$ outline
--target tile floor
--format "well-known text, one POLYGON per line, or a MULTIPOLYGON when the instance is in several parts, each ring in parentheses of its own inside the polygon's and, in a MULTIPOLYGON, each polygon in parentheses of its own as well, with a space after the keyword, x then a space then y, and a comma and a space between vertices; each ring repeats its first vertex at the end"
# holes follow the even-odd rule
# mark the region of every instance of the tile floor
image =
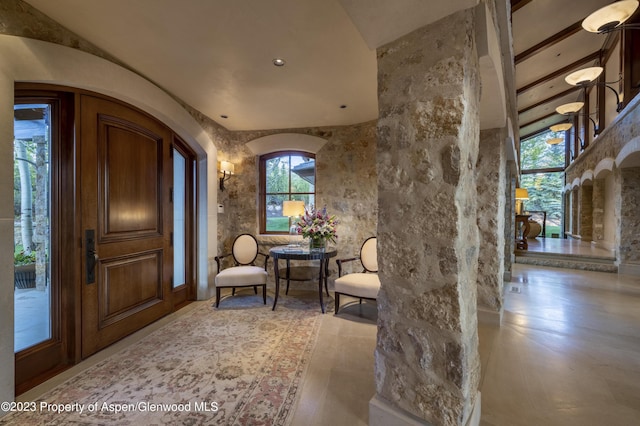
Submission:
MULTIPOLYGON (((591 425, 622 426, 640 424, 640 277, 627 277, 614 274, 514 264, 512 283, 506 283, 505 309, 502 327, 479 326, 481 368, 482 426, 553 425, 591 425)), ((361 306, 355 303, 343 308, 338 316, 330 312, 323 317, 318 339, 294 415, 292 425, 309 425, 354 426, 368 424, 368 402, 375 392, 373 373, 373 354, 376 336, 376 304, 365 303, 361 306)), ((19 400, 32 400, 52 386, 90 364, 85 362, 45 384, 21 396, 19 400)), ((94 362, 127 344, 126 339, 100 353, 94 362)), ((157 327, 181 312, 189 310, 189 306, 181 311, 149 327, 157 327)))

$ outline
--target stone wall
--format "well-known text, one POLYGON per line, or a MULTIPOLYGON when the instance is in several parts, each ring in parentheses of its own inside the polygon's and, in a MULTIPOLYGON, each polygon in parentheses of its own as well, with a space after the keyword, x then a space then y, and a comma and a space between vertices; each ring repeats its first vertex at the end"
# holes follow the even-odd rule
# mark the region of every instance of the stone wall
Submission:
POLYGON ((592 212, 593 218, 593 225, 592 240, 596 242, 604 240, 604 223, 605 201, 605 183, 604 179, 597 179, 593 181, 593 191, 592 198, 593 208, 592 212))
POLYGON ((480 131, 480 146, 476 170, 478 210, 478 224, 481 243, 478 260, 478 306, 498 313, 502 308, 502 299, 504 266, 505 228, 506 159, 505 148, 506 133, 502 128, 480 131))
POLYGON ((638 209, 640 206, 640 167, 620 168, 621 178, 620 226, 620 237, 619 258, 620 264, 633 264, 640 269, 640 218, 638 215, 638 209))
POLYGON ((378 301, 378 341, 375 354, 376 395, 371 406, 381 401, 392 410, 412 415, 433 424, 456 425, 465 423, 476 401, 480 372, 478 352, 476 293, 478 245, 475 169, 479 137, 479 88, 478 62, 474 41, 474 12, 470 10, 457 13, 407 35, 378 49, 378 85, 380 118, 378 124, 378 193, 379 197, 378 246, 381 286, 378 301))
MULTIPOLYGON (((359 253, 360 246, 367 237, 376 235, 377 228, 376 122, 369 122, 350 126, 239 132, 226 132, 225 140, 219 143, 218 158, 235 163, 235 174, 225 185, 225 191, 218 191, 218 202, 224 205, 225 213, 218 216, 218 248, 220 253, 229 251, 234 238, 241 233, 250 233, 257 236, 262 250, 266 253, 270 247, 288 243, 288 236, 258 236, 258 158, 245 146, 248 142, 268 135, 280 133, 297 133, 325 138, 327 142, 316 154, 316 206, 322 207, 326 206, 329 213, 339 218, 337 246, 339 257, 350 257, 359 253)), ((334 278, 336 269, 335 262, 330 262, 330 270, 334 278)), ((204 129, 211 129, 204 124, 209 120, 205 117, 201 117, 204 129)))
POLYGON ((593 234, 593 186, 589 185, 582 185, 579 189, 578 193, 579 199, 579 210, 578 214, 579 218, 579 234, 582 240, 589 242, 592 240, 593 234))
POLYGON ((611 125, 604 130, 566 170, 567 177, 566 182, 572 182, 577 178, 581 178, 584 172, 588 170, 593 171, 598 163, 603 159, 608 158, 615 159, 622 148, 630 141, 640 135, 640 105, 640 96, 631 100, 630 104, 621 112, 611 125))

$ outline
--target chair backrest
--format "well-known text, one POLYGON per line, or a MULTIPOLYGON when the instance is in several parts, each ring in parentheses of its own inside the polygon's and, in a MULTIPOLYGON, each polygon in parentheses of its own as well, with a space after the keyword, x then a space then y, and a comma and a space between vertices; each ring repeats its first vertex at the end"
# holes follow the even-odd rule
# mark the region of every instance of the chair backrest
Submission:
POLYGON ((377 237, 369 237, 363 244, 361 248, 360 255, 360 259, 362 264, 364 268, 367 272, 378 272, 377 251, 377 237))
POLYGON ((248 265, 254 262, 258 254, 258 243, 254 236, 250 234, 240 234, 234 241, 232 248, 233 257, 236 263, 240 265, 248 265))

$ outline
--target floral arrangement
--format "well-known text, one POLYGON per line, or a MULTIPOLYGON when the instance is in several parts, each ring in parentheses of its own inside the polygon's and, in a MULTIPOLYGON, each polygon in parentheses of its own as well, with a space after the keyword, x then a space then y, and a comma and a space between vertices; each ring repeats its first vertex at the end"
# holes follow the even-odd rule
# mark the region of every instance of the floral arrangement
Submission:
POLYGON ((302 234, 304 238, 309 238, 314 241, 327 241, 334 242, 337 237, 336 226, 339 223, 336 216, 330 216, 327 212, 326 207, 320 210, 316 210, 312 205, 310 209, 305 208, 305 213, 296 224, 296 229, 298 234, 302 234))

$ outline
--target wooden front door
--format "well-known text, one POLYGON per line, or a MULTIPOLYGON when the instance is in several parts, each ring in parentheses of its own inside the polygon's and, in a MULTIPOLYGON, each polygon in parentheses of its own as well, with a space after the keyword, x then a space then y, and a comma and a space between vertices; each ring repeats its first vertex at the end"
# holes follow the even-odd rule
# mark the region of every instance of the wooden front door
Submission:
POLYGON ((80 102, 81 127, 79 145, 81 162, 79 171, 81 184, 80 197, 82 224, 82 344, 81 350, 83 359, 172 311, 171 297, 172 251, 171 245, 172 207, 170 203, 170 189, 172 181, 171 132, 162 124, 138 111, 113 101, 82 94, 80 102))

